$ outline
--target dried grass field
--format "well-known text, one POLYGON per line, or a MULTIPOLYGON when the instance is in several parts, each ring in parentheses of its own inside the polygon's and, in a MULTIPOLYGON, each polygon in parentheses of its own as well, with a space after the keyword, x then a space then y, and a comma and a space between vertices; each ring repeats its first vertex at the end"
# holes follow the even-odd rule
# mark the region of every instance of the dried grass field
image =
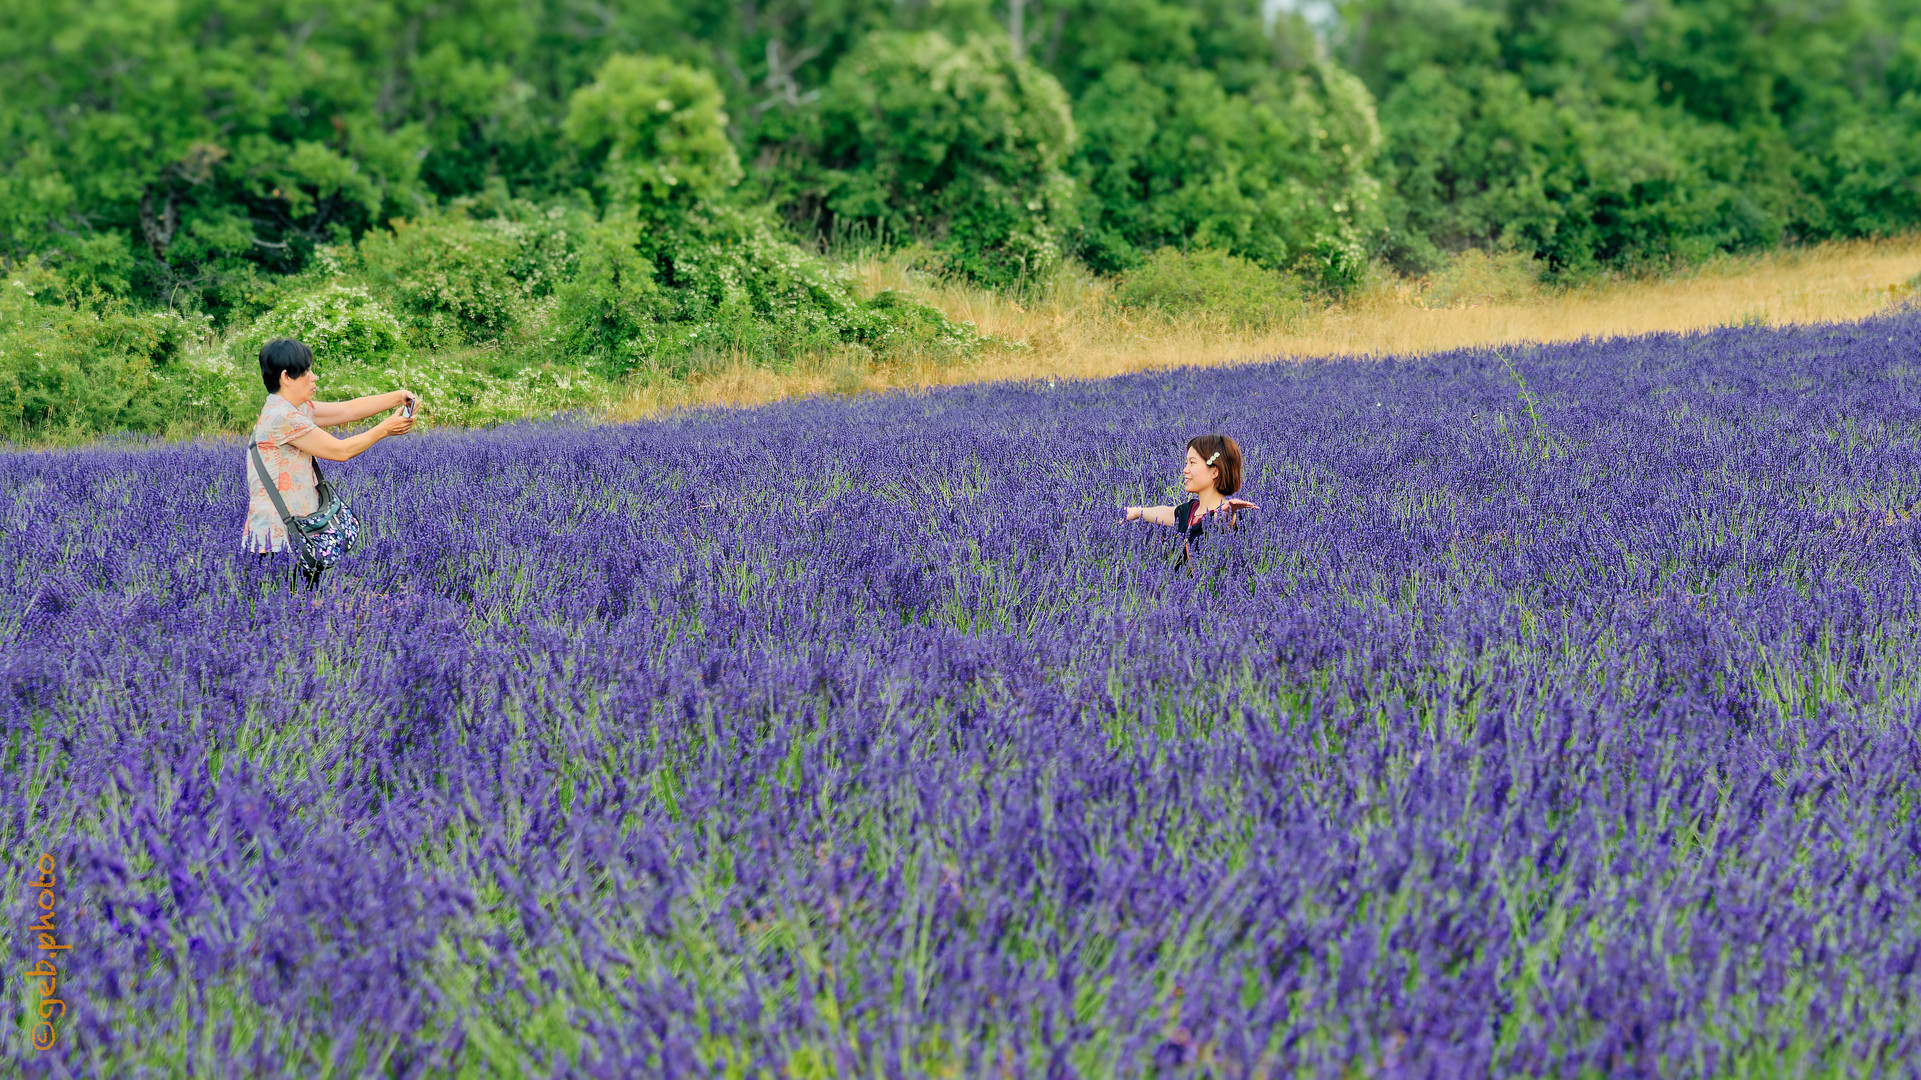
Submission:
POLYGON ((756 405, 785 398, 1000 381, 1097 378, 1142 371, 1292 357, 1416 355, 1478 345, 1583 340, 1739 325, 1781 326, 1853 321, 1903 302, 1921 271, 1921 235, 1874 241, 1845 242, 1717 261, 1666 277, 1602 281, 1576 288, 1552 289, 1500 280, 1498 274, 1449 282, 1387 280, 1351 300, 1267 333, 1238 332, 1217 321, 1127 311, 1114 302, 1110 285, 1090 275, 1065 273, 1022 299, 966 285, 930 280, 911 271, 901 257, 869 257, 858 262, 862 283, 869 293, 893 287, 925 300, 1006 344, 970 362, 932 360, 876 366, 854 357, 823 357, 777 371, 745 364, 719 367, 692 380, 638 387, 610 411, 612 419, 639 419, 683 407, 756 405))

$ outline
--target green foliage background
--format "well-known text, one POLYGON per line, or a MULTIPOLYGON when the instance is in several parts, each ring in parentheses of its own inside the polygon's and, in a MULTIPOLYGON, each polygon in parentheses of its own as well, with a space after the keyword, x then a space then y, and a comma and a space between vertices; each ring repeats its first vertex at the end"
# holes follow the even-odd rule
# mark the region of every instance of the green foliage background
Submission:
POLYGON ((1343 0, 1319 27, 1253 0, 616 0, 589 6, 566 0, 82 0, 0 6, 0 411, 8 434, 242 424, 251 408, 243 348, 274 328, 321 335, 347 383, 411 364, 439 370, 471 420, 570 402, 627 378, 680 378, 722 354, 776 365, 818 350, 969 352, 972 332, 896 295, 864 300, 822 247, 849 236, 922 250, 928 268, 998 287, 1018 285, 1076 257, 1099 273, 1134 275, 1121 293, 1260 322, 1256 300, 1349 290, 1376 265, 1432 274, 1466 251, 1491 252, 1557 280, 1667 268, 1725 251, 1909 230, 1921 221, 1921 0, 1636 0, 1343 0), (500 397, 500 381, 544 391, 500 397))

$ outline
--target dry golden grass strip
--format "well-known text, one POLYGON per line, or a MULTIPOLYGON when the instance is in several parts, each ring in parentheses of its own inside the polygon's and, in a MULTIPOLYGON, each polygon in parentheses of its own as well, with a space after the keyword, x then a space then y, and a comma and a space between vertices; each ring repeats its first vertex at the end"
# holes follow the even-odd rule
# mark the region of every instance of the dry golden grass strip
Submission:
POLYGON ((1659 279, 1605 281, 1572 289, 1538 290, 1506 302, 1430 308, 1424 282, 1389 282, 1283 330, 1262 334, 1237 333, 1220 324, 1124 310, 1113 303, 1106 283, 1089 275, 1066 273, 1024 298, 915 275, 901 258, 864 258, 857 267, 865 291, 899 288, 1013 345, 959 364, 933 359, 877 365, 855 356, 820 356, 780 372, 744 364, 720 367, 688 382, 639 387, 611 411, 616 419, 633 419, 683 407, 755 405, 789 397, 1040 378, 1083 379, 1172 367, 1308 357, 1412 355, 1480 345, 1601 338, 1742 324, 1776 325, 1844 321, 1865 317, 1904 298, 1921 267, 1921 235, 1886 240, 1844 242, 1713 262, 1659 279))

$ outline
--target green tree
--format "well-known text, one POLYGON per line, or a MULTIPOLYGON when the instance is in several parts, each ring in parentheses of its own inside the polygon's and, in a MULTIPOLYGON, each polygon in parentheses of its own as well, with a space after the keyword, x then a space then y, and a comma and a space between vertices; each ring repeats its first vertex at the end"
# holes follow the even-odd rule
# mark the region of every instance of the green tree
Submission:
POLYGON ((842 60, 821 103, 819 196, 832 224, 862 223, 894 235, 930 238, 951 268, 978 280, 1003 283, 1047 269, 1060 259, 1075 197, 1064 169, 1075 142, 1075 129, 1067 96, 1053 77, 1015 55, 1005 36, 971 36, 957 44, 938 32, 876 33, 842 60))
POLYGON ((172 305, 243 306, 260 291, 258 273, 297 270, 317 246, 351 236, 388 214, 412 211, 427 197, 422 166, 465 125, 514 126, 521 93, 511 69, 515 42, 527 36, 527 11, 499 0, 462 0, 434 7, 410 2, 323 5, 196 0, 158 6, 118 0, 83 0, 63 5, 11 4, 0 16, 0 160, 0 212, 7 258, 38 251, 108 288, 129 288, 172 305))
POLYGON ((1604 0, 1533 6, 1510 0, 1355 0, 1343 6, 1342 58, 1379 94, 1386 145, 1381 174, 1390 191, 1386 252, 1405 267, 1423 270, 1450 249, 1503 244, 1530 250, 1563 275, 1601 266, 1658 266, 1789 239, 1886 233, 1921 223, 1921 157, 1916 151, 1915 60, 1919 13, 1911 3, 1850 0, 1824 6, 1786 6, 1767 0, 1662 0, 1629 8, 1604 0))
POLYGON ((712 77, 671 59, 617 54, 604 62, 592 84, 574 93, 562 129, 589 161, 598 162, 596 183, 606 199, 600 219, 588 229, 579 271, 557 294, 569 347, 605 365, 679 367, 705 356, 730 355, 766 362, 852 344, 883 349, 909 335, 959 346, 972 337, 928 309, 887 298, 877 303, 858 299, 846 273, 782 235, 770 208, 733 197, 742 170, 724 129, 721 95, 712 77))
POLYGON ((1314 60, 1288 72, 1271 72, 1242 91, 1231 93, 1215 73, 1172 66, 1117 65, 1089 87, 1080 105, 1087 136, 1079 166, 1090 194, 1084 252, 1090 264, 1101 270, 1123 270, 1162 245, 1216 247, 1272 268, 1298 268, 1336 288, 1351 283, 1362 267, 1361 245, 1378 228, 1380 193, 1371 171, 1380 140, 1371 97, 1358 80, 1331 64, 1314 60))
POLYGON ((1338 285, 1362 242, 1415 270, 1466 246, 1516 246, 1570 275, 1592 267, 1656 265, 1791 239, 1890 233, 1921 223, 1921 12, 1911 0, 1786 5, 1777 0, 1558 0, 1344 0, 1331 60, 1297 17, 1269 14, 1261 0, 673 0, 263 0, 81 0, 0 5, 0 260, 54 271, 41 297, 94 305, 113 296, 241 321, 284 299, 282 279, 313 268, 316 253, 457 201, 563 203, 585 189, 638 215, 691 212, 690 184, 724 190, 734 209, 772 200, 804 232, 853 221, 934 238, 953 267, 987 281, 1007 280, 1075 249, 1100 269, 1122 269, 1162 245, 1221 247, 1273 267, 1306 267, 1338 285), (663 89, 670 113, 643 117, 615 98, 663 89), (1345 65, 1379 102, 1381 152, 1369 150, 1369 102, 1342 73, 1345 65))
POLYGON ((701 202, 724 198, 742 176, 738 156, 727 135, 723 96, 710 74, 662 57, 615 55, 602 64, 593 83, 574 92, 562 128, 568 139, 584 150, 610 200, 657 209, 662 214, 682 213, 701 202))

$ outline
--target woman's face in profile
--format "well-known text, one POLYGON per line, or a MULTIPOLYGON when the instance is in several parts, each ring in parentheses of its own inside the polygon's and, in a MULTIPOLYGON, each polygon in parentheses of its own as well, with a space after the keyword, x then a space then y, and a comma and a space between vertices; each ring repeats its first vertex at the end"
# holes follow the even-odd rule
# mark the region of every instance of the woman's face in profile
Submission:
POLYGON ((1191 494, 1198 494, 1214 488, 1218 470, 1205 464, 1198 451, 1190 447, 1187 451, 1183 472, 1184 489, 1191 494))
POLYGON ((311 366, 308 371, 299 377, 294 377, 282 374, 280 396, 291 403, 297 405, 312 399, 317 389, 317 373, 311 366))

